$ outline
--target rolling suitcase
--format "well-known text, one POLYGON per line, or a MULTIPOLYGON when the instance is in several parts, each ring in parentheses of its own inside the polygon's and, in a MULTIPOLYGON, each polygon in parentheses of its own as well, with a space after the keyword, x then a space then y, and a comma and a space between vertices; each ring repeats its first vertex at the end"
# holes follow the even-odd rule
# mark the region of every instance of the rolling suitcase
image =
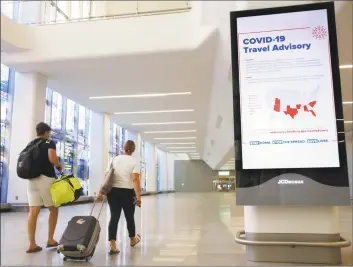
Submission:
POLYGON ((97 201, 96 199, 93 205, 89 216, 76 216, 72 218, 69 222, 67 227, 65 230, 57 248, 57 252, 63 254, 64 258, 63 260, 65 261, 69 259, 74 260, 84 260, 87 262, 91 259, 95 251, 96 246, 98 242, 101 229, 99 221, 99 217, 103 208, 105 201, 103 200, 99 213, 97 217, 92 216, 93 211, 97 201))

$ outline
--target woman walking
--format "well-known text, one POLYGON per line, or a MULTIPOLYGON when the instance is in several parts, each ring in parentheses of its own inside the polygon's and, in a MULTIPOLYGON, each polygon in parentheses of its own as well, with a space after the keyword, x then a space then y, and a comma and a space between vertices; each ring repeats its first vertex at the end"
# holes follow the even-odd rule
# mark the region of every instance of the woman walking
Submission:
MULTIPOLYGON (((114 173, 112 180, 112 189, 107 195, 111 216, 108 229, 109 235, 110 249, 109 254, 114 255, 120 253, 120 252, 116 245, 118 225, 122 209, 124 212, 130 239, 130 246, 133 247, 139 243, 141 239, 140 235, 136 234, 134 215, 135 213, 135 205, 141 207, 141 197, 140 174, 140 165, 138 161, 131 156, 135 150, 135 143, 129 139, 124 145, 124 154, 114 158, 109 165, 107 172, 113 167, 114 173)), ((99 194, 98 198, 102 200, 102 195, 99 194)))

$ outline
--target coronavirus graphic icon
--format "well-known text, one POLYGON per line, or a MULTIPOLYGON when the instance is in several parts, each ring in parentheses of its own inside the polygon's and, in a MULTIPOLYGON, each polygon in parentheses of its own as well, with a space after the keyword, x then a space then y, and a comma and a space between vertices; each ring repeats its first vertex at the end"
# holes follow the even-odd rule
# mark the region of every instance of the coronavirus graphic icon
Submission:
POLYGON ((316 39, 321 40, 326 39, 326 38, 328 35, 327 29, 323 26, 315 26, 312 31, 312 36, 316 39))

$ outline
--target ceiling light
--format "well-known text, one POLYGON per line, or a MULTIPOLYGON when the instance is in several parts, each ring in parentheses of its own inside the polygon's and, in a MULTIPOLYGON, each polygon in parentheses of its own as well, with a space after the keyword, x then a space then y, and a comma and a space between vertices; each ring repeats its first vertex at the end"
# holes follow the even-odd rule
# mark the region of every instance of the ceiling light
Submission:
POLYGON ((147 94, 128 95, 104 96, 100 96, 90 97, 88 98, 92 100, 95 99, 103 99, 122 98, 140 98, 159 97, 171 96, 184 95, 190 95, 193 93, 189 92, 180 92, 178 93, 165 93, 147 94))
POLYGON ((195 110, 191 109, 186 109, 184 110, 167 110, 149 111, 143 111, 125 112, 116 112, 113 114, 118 115, 123 115, 140 114, 149 114, 166 113, 170 113, 187 112, 192 112, 195 110))
POLYGON ((184 143, 160 143, 160 145, 184 145, 195 144, 195 142, 188 142, 184 143))
POLYGON ((169 138, 153 138, 156 140, 181 140, 192 139, 196 139, 196 137, 169 137, 171 138, 167 137, 169 138))
POLYGON ((195 149, 197 148, 193 146, 191 147, 166 147, 169 149, 195 149))
POLYGON ((143 132, 146 134, 150 134, 165 133, 187 133, 196 132, 196 130, 177 130, 175 131, 147 131, 143 132))
POLYGON ((343 104, 353 104, 353 101, 344 101, 343 104))
POLYGON ((160 122, 144 123, 135 123, 131 124, 134 126, 149 125, 164 125, 181 124, 194 124, 197 122, 193 121, 186 121, 182 122, 160 122))
POLYGON ((341 64, 340 69, 346 69, 353 68, 353 65, 342 65, 341 64))
POLYGON ((187 153, 196 152, 196 150, 191 150, 193 151, 170 151, 170 153, 187 153))

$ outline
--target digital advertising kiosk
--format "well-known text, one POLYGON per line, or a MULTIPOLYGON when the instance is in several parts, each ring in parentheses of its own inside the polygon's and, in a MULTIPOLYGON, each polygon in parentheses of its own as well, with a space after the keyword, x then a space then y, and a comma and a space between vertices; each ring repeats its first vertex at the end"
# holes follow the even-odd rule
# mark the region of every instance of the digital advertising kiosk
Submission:
POLYGON ((350 198, 339 67, 334 2, 230 12, 231 29, 234 121, 234 133, 236 144, 236 193, 237 205, 244 206, 245 230, 237 233, 236 242, 247 246, 247 260, 254 261, 299 263, 341 264, 341 247, 350 246, 350 241, 342 239, 339 232, 338 206, 350 205, 350 198))

